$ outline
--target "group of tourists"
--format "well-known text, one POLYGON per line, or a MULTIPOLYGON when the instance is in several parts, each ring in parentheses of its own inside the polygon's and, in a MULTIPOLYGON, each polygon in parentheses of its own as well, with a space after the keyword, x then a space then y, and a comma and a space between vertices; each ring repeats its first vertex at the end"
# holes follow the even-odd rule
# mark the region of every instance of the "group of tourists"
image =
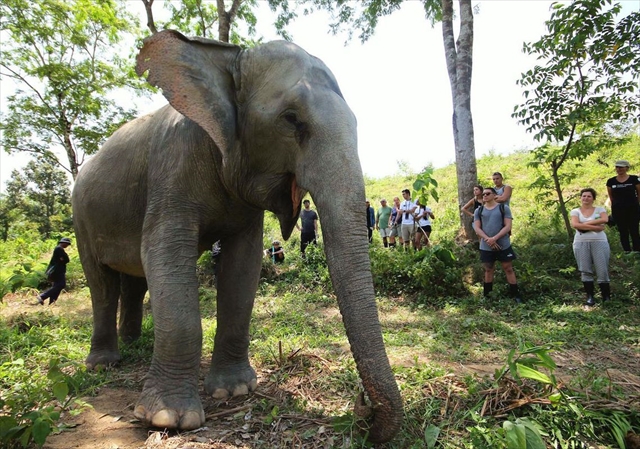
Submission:
POLYGON ((369 234, 369 243, 372 243, 372 235, 374 228, 378 231, 382 239, 384 247, 396 248, 396 239, 407 250, 412 242, 414 249, 419 250, 430 244, 430 237, 432 230, 431 222, 435 217, 431 209, 419 201, 411 199, 411 192, 407 189, 403 189, 402 194, 404 201, 400 201, 399 197, 393 197, 393 207, 389 206, 384 198, 379 201, 381 205, 375 214, 368 199, 366 203, 367 211, 367 226, 369 234))
MULTIPOLYGON (((603 303, 610 299, 610 281, 608 268, 610 255, 610 248, 604 229, 607 224, 618 226, 621 246, 625 252, 640 251, 640 181, 637 175, 628 175, 630 164, 625 160, 617 160, 615 164, 616 176, 607 180, 606 184, 612 212, 611 218, 604 207, 594 205, 598 193, 592 188, 585 188, 580 191, 580 206, 570 211, 570 224, 576 231, 573 243, 573 250, 586 294, 586 306, 595 306, 595 281, 599 285, 603 303)), ((509 205, 513 187, 503 184, 503 175, 497 171, 492 177, 494 187, 474 186, 474 196, 461 209, 462 213, 473 216, 473 227, 480 239, 480 258, 484 268, 484 296, 488 296, 492 292, 495 261, 500 261, 509 284, 511 295, 517 303, 522 302, 512 264, 516 257, 510 242, 511 227, 513 218, 509 205)))
MULTIPOLYGON (((615 164, 616 176, 607 180, 606 185, 612 212, 611 218, 605 208, 594 204, 598 193, 592 188, 585 188, 580 191, 580 206, 570 211, 570 224, 576 231, 573 243, 573 249, 586 295, 586 305, 595 306, 595 282, 599 287, 603 303, 610 299, 610 286, 609 269, 610 247, 604 230, 606 224, 618 226, 621 246, 625 252, 640 252, 640 181, 637 175, 629 175, 630 163, 625 160, 617 160, 615 164)), ((513 191, 512 186, 505 184, 502 173, 496 172, 492 174, 493 187, 473 186, 474 196, 461 208, 461 212, 473 217, 473 227, 480 240, 479 247, 480 257, 484 270, 483 294, 486 298, 492 293, 496 261, 500 262, 507 280, 511 297, 519 304, 522 300, 512 263, 516 258, 510 239, 513 217, 509 205, 513 191)), ((379 231, 384 247, 394 248, 398 243, 407 250, 413 242, 413 248, 417 251, 430 244, 431 222, 435 217, 431 209, 417 200, 412 200, 409 188, 401 191, 403 201, 394 196, 392 207, 382 198, 377 213, 366 200, 366 217, 369 243, 373 241, 373 229, 379 231)), ((50 305, 55 303, 66 284, 66 268, 69 258, 64 250, 71 244, 70 238, 61 238, 54 251, 46 273, 52 285, 47 291, 37 294, 37 304, 42 305, 47 298, 50 305)), ((301 233, 300 249, 303 259, 308 245, 317 244, 318 214, 310 208, 310 201, 305 198, 300 215, 300 223, 295 226, 301 233)), ((271 247, 265 250, 265 255, 275 263, 282 263, 285 258, 284 250, 278 240, 274 240, 271 247)))

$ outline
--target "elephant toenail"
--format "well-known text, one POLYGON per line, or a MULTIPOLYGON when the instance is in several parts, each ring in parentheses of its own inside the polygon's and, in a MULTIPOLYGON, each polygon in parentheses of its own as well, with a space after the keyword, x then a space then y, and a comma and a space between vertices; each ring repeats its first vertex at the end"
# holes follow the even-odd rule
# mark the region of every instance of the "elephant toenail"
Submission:
POLYGON ((249 383, 249 391, 255 391, 257 387, 258 381, 257 383, 257 379, 252 379, 249 383))
POLYGON ((173 429, 177 428, 177 425, 179 421, 179 417, 176 411, 172 410, 161 410, 154 415, 151 424, 155 427, 173 429))
POLYGON ((239 385, 234 388, 233 394, 234 398, 236 396, 246 395, 249 393, 249 389, 247 385, 245 384, 241 384, 243 385, 239 385))
POLYGON ((191 430, 199 428, 205 421, 204 416, 204 412, 199 413, 195 411, 186 411, 180 422, 180 429, 185 430, 191 430))
POLYGON ((146 410, 143 405, 137 405, 134 410, 134 416, 138 419, 142 421, 147 421, 146 410))
POLYGON ((225 389, 219 388, 215 390, 214 391, 211 396, 215 399, 225 399, 229 397, 229 392, 225 389))

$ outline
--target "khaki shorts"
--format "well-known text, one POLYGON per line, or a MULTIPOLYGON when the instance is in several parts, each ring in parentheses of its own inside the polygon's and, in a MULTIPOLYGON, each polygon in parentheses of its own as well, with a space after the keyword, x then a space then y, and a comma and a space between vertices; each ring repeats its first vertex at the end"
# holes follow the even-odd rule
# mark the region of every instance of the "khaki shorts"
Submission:
POLYGON ((379 228, 379 233, 382 239, 390 236, 391 234, 391 228, 379 228))
POLYGON ((401 231, 401 235, 404 242, 408 242, 412 240, 415 231, 414 230, 414 224, 402 224, 401 231))
POLYGON ((389 229, 389 237, 393 237, 398 236, 398 225, 396 224, 392 224, 389 229))

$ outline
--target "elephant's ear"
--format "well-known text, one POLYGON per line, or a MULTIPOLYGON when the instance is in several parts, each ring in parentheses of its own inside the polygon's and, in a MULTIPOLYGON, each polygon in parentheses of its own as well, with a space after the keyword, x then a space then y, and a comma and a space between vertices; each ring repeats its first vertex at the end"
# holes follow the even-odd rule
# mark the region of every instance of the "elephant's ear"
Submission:
POLYGON ((237 57, 242 50, 237 46, 206 39, 190 39, 173 30, 164 30, 146 38, 137 57, 136 72, 141 75, 148 70, 147 78, 149 83, 162 89, 163 93, 173 108, 197 123, 211 136, 218 147, 224 154, 232 146, 236 130, 236 116, 235 89, 233 73, 237 57))

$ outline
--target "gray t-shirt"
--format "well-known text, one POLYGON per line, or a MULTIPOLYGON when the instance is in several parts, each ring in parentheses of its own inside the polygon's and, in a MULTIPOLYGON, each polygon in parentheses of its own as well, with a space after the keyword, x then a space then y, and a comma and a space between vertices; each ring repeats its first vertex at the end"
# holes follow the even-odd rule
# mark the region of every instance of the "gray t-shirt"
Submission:
MULTIPOLYGON (((499 233, 504 226, 502 214, 500 210, 500 205, 496 203, 496 207, 492 209, 488 209, 486 206, 477 208, 474 213, 474 225, 481 228, 487 236, 492 237, 499 233), (479 213, 482 208, 482 224, 480 227, 480 220, 479 213)), ((503 250, 508 248, 511 246, 509 233, 500 238, 497 242, 503 250)), ((493 250, 484 240, 480 240, 480 250, 491 251, 493 250)), ((505 204, 504 207, 504 218, 512 219, 512 215, 509 206, 505 204)))
MULTIPOLYGON (((499 196, 503 195, 505 188, 508 185, 504 184, 499 188, 498 187, 494 187, 494 191, 495 190, 497 195, 499 196)), ((510 197, 509 200, 506 201, 502 204, 509 205, 510 203, 510 197)))

